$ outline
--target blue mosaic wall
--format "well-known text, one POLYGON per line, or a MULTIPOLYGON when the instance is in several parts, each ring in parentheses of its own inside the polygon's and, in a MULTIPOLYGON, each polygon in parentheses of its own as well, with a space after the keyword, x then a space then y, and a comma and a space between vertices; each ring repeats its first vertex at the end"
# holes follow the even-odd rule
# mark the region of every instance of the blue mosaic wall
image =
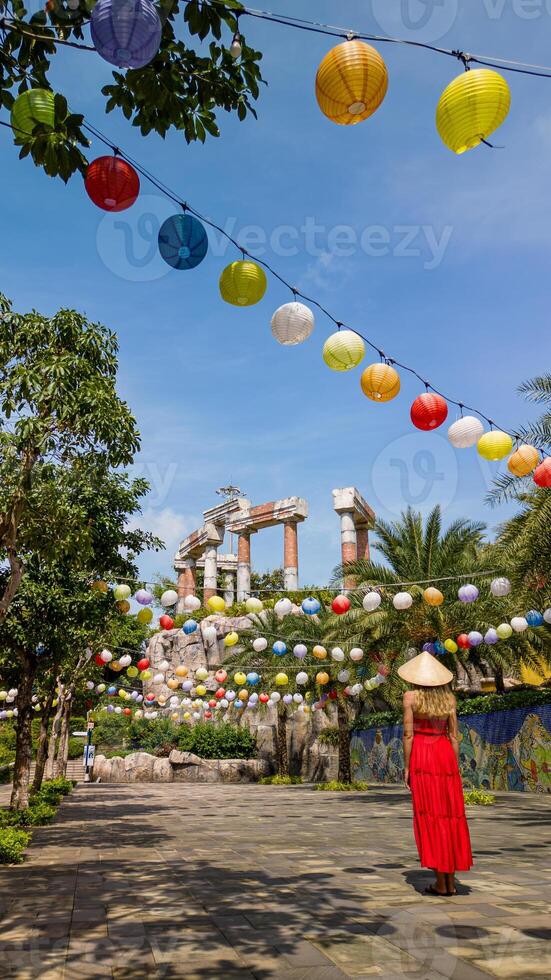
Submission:
MULTIPOLYGON (((496 712, 459 716, 459 725, 462 736, 460 755, 461 770, 464 783, 475 788, 546 793, 551 793, 551 704, 496 712)), ((352 733, 352 759, 355 779, 386 783, 398 783, 403 781, 402 725, 394 725, 352 733)))

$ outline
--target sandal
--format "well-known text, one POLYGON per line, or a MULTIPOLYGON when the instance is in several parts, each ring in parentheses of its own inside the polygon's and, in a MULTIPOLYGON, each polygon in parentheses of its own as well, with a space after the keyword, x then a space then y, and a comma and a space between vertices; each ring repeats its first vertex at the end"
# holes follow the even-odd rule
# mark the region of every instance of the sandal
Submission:
POLYGON ((431 895, 443 898, 444 897, 449 897, 451 893, 447 892, 440 892, 432 885, 428 885, 424 890, 425 894, 431 895))

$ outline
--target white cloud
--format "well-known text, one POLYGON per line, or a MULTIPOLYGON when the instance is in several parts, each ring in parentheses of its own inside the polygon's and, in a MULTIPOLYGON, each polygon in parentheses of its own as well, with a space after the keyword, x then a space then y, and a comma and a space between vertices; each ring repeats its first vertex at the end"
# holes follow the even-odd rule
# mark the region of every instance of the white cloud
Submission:
POLYGON ((177 512, 171 507, 158 508, 148 507, 130 523, 130 528, 138 527, 152 533, 161 539, 165 545, 166 552, 171 556, 175 553, 182 539, 202 524, 202 520, 192 515, 184 515, 177 512))

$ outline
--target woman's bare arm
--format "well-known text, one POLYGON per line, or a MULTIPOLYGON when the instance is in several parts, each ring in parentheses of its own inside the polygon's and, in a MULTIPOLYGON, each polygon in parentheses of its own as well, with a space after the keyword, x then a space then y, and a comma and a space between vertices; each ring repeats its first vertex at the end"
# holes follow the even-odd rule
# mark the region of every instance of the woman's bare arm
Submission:
POLYGON ((454 706, 448 720, 448 733, 454 752, 457 761, 459 766, 459 746, 460 742, 459 737, 459 733, 456 709, 456 703, 454 698, 454 706))
POLYGON ((414 722, 413 707, 413 692, 406 692, 403 697, 403 740, 405 779, 406 786, 410 789, 409 782, 409 770, 412 746, 413 744, 413 726, 414 722))

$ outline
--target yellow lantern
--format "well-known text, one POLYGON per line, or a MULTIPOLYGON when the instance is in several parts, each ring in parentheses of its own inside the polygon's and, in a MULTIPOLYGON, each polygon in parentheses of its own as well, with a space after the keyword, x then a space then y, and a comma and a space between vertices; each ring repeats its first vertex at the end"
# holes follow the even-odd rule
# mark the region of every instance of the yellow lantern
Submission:
POLYGON ((109 665, 110 669, 116 672, 120 672, 122 669, 121 664, 117 661, 112 661, 109 665))
POLYGON ((286 686, 288 683, 288 675, 282 672, 277 674, 275 678, 275 682, 277 686, 286 686))
POLYGON ((226 606, 225 600, 221 597, 216 595, 209 598, 207 602, 207 605, 210 610, 214 612, 221 612, 225 610, 226 606))
POLYGON ((423 596, 428 605, 433 606, 439 606, 444 602, 444 597, 441 591, 433 587, 429 587, 424 591, 423 596))
POLYGON ((361 376, 361 387, 364 394, 370 399, 376 402, 387 402, 393 399, 398 395, 401 385, 399 373, 391 365, 384 363, 374 363, 365 369, 361 376))
POLYGON ((323 358, 328 367, 336 371, 348 371, 359 365, 365 356, 365 345, 363 339, 352 330, 339 330, 330 336, 325 342, 323 349, 323 358))
POLYGON ((321 686, 325 685, 329 683, 330 678, 328 673, 324 671, 319 671, 316 676, 316 683, 321 686))
POLYGON ((491 430, 483 435, 479 440, 477 446, 479 454, 484 458, 491 461, 499 460, 510 454, 513 444, 513 440, 509 434, 499 430, 491 430))
POLYGON ((513 475, 520 477, 530 474, 535 468, 539 462, 540 458, 540 454, 536 448, 526 444, 521 444, 508 461, 508 468, 513 475))
POLYGON ((184 720, 188 721, 191 717, 191 716, 190 712, 186 711, 183 716, 184 720))
POLYGON ((233 647, 238 643, 239 639, 237 632, 233 631, 225 636, 224 641, 224 645, 227 647, 233 647))
POLYGON ((167 682, 167 686, 172 690, 177 690, 180 685, 179 686, 179 681, 174 678, 172 678, 167 682))
POLYGON ((452 639, 448 639, 444 641, 444 646, 447 652, 453 654, 457 653, 458 649, 458 645, 452 639))
POLYGON ((316 80, 316 97, 321 111, 334 122, 341 125, 354 125, 366 119, 376 111, 384 99, 388 86, 388 74, 384 60, 376 49, 360 40, 350 40, 337 45, 326 54, 318 69, 316 80))
POLYGON ((177 677, 183 678, 187 677, 188 673, 188 668, 184 665, 180 665, 175 668, 175 673, 177 677))
POLYGON ((196 688, 196 694, 201 697, 205 695, 206 695, 207 691, 206 686, 202 684, 199 684, 196 688))
POLYGON ((439 100, 436 112, 436 124, 440 137, 448 148, 458 155, 479 145, 481 141, 487 139, 504 121, 509 111, 511 99, 509 87, 505 79, 495 71, 482 68, 468 71, 457 77, 446 87, 439 100))
POLYGON ((153 611, 149 608, 142 608, 137 614, 136 618, 139 623, 143 625, 150 623, 153 618, 153 611))
POLYGON ((327 650, 321 645, 315 645, 312 651, 314 657, 319 660, 323 660, 327 658, 327 650))
POLYGON ((124 689, 120 688, 118 692, 118 696, 123 700, 126 699, 127 695, 127 693, 124 689))
POLYGON ((243 672, 239 671, 238 672, 234 674, 234 681, 236 685, 240 686, 245 684, 246 682, 246 676, 243 672))
POLYGON ((262 299, 266 291, 267 281, 264 270, 254 262, 244 260, 234 262, 227 266, 222 272, 219 283, 220 292, 223 299, 229 304, 243 307, 254 305, 262 299))
POLYGON ((179 716, 178 712, 173 712, 171 715, 171 719, 174 721, 178 721, 179 720, 179 716))

